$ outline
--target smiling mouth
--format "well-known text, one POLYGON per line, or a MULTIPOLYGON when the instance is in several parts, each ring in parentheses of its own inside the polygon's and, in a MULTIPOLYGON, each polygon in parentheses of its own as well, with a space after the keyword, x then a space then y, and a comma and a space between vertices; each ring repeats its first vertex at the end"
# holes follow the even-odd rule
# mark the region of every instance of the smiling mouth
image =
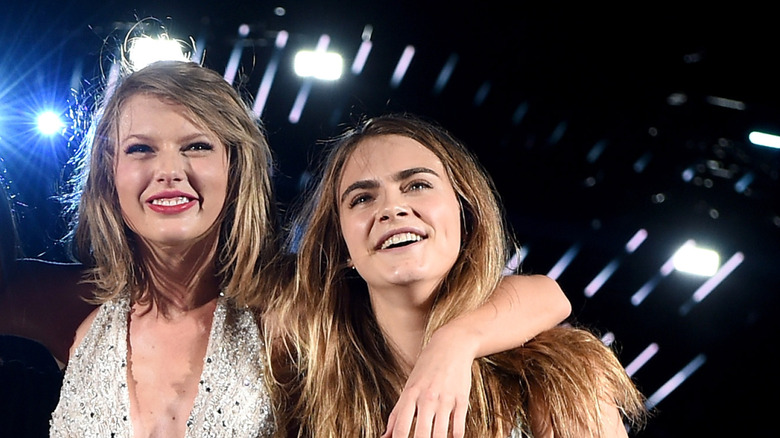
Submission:
POLYGON ((165 206, 174 206, 186 204, 190 202, 189 198, 182 196, 171 198, 159 198, 155 199, 150 202, 152 205, 165 206))
POLYGON ((380 250, 387 249, 396 248, 408 245, 420 241, 424 239, 423 237, 414 233, 408 232, 394 235, 389 238, 380 245, 380 250))

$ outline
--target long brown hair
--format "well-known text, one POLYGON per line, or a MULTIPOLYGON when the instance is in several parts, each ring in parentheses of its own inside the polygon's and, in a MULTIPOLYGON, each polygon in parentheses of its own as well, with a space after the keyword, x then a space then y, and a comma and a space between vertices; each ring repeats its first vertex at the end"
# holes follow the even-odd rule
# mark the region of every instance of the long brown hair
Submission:
MULTIPOLYGON (((337 190, 346 161, 365 138, 396 134, 414 139, 433 152, 441 161, 461 205, 463 236, 460 255, 440 286, 431 309, 423 342, 427 343, 432 333, 450 320, 483 304, 498 284, 507 260, 515 249, 492 180, 468 149, 441 126, 405 113, 367 119, 332 143, 319 179, 292 228, 290 246, 297 254, 297 270, 293 282, 273 301, 274 317, 266 319, 269 348, 276 363, 278 413, 280 434, 319 437, 351 436, 374 437, 382 434, 387 419, 404 386, 407 377, 378 326, 368 300, 366 284, 347 267, 348 254, 340 228, 337 190)), ((585 353, 589 363, 623 371, 614 355, 590 333, 582 330, 563 334, 551 332, 538 340, 535 348, 519 350, 474 360, 466 433, 470 437, 506 437, 519 422, 526 424, 528 408, 532 402, 548 408, 555 430, 573 430, 578 423, 585 424, 581 430, 594 430, 576 409, 591 407, 596 411, 601 388, 612 388, 605 385, 592 387, 579 395, 580 386, 605 381, 614 382, 595 371, 568 378, 556 371, 557 361, 568 361, 562 369, 583 364, 575 355, 585 353), (574 340, 584 335, 585 339, 576 349, 557 344, 560 339, 574 340), (530 396, 549 389, 557 392, 547 399, 530 396), (556 404, 555 395, 572 405, 556 404), (551 388, 550 382, 569 381, 551 388), (600 354, 586 355, 594 347, 600 354)), ((620 399, 617 406, 637 407, 620 399)))
MULTIPOLYGON (((406 380, 392 350, 385 341, 373 316, 362 281, 351 277, 345 263, 349 256, 339 226, 337 192, 343 167, 354 150, 364 138, 395 134, 415 139, 429 149, 441 160, 461 204, 463 220, 463 240, 461 254, 440 288, 428 321, 425 342, 435 330, 458 315, 482 304, 497 285, 505 261, 514 247, 505 230, 505 225, 492 182, 465 146, 439 126, 408 115, 389 115, 368 120, 342 136, 332 145, 318 184, 299 217, 306 222, 297 222, 291 235, 301 240, 293 242, 298 255, 297 275, 291 291, 292 299, 281 306, 286 316, 278 316, 289 336, 297 340, 300 373, 306 376, 299 389, 301 398, 296 416, 304 420, 304 436, 378 436, 406 380)), ((476 362, 468 430, 481 437, 493 429, 508 431, 507 427, 515 422, 514 411, 503 417, 493 405, 488 389, 501 387, 492 375, 483 373, 483 364, 476 362)))
POLYGON ((114 183, 115 157, 119 116, 128 100, 135 95, 143 93, 183 106, 195 122, 214 133, 226 147, 229 161, 229 179, 225 205, 219 221, 216 266, 224 295, 235 297, 240 304, 256 300, 255 294, 262 289, 258 273, 273 253, 275 213, 269 172, 273 164, 271 152, 258 118, 254 115, 235 89, 214 71, 192 62, 162 61, 150 65, 123 78, 96 113, 93 132, 84 140, 82 152, 77 155, 76 174, 71 181, 72 192, 68 197, 71 208, 76 258, 91 267, 90 280, 97 286, 95 302, 103 302, 126 290, 131 292, 133 300, 144 300, 150 276, 139 257, 134 236, 123 220, 114 183))

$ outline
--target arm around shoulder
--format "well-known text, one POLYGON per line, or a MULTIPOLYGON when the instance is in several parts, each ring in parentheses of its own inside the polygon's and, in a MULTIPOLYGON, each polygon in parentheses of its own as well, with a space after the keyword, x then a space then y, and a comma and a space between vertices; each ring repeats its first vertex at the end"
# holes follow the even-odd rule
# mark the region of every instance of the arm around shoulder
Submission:
POLYGON ((416 428, 422 426, 426 437, 432 424, 451 424, 453 437, 462 437, 465 431, 465 421, 471 383, 471 365, 474 359, 518 347, 538 334, 563 322, 571 312, 570 302, 556 282, 550 278, 542 275, 513 275, 503 279, 488 301, 480 307, 453 320, 438 329, 421 352, 409 376, 400 398, 388 420, 388 428, 383 438, 391 436, 408 436, 414 417, 418 420, 416 428))
POLYGON ((511 275, 503 278, 499 285, 485 304, 471 312, 465 314, 442 327, 435 333, 433 337, 448 337, 471 349, 475 358, 481 357, 519 347, 538 334, 563 322, 571 314, 571 303, 556 281, 546 275, 511 275))

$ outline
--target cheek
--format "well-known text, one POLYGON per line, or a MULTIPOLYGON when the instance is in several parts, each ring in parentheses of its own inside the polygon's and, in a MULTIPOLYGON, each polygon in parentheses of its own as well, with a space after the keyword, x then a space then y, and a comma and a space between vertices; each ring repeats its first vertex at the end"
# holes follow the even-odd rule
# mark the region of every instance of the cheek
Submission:
POLYGON ((341 231, 342 237, 351 256, 355 244, 354 227, 352 223, 348 219, 341 216, 339 220, 340 224, 341 231))
POLYGON ((120 163, 115 167, 114 176, 114 184, 117 196, 121 204, 137 196, 136 195, 139 190, 141 175, 138 169, 129 165, 120 163))
POLYGON ((369 251, 367 247, 369 244, 367 239, 370 231, 370 223, 365 220, 364 214, 353 212, 340 216, 340 223, 341 233, 351 258, 354 258, 369 251))
MULTIPOLYGON (((221 183, 221 187, 224 193, 227 194, 227 189, 230 184, 230 179, 231 171, 228 164, 227 159, 225 159, 222 164, 222 165, 219 169, 219 174, 217 178, 221 183)), ((236 171, 232 173, 237 173, 236 171)))
POLYGON ((460 212, 459 205, 456 204, 454 211, 451 206, 444 211, 442 211, 442 218, 444 222, 446 231, 446 237, 445 241, 447 256, 452 260, 456 260, 461 250, 462 234, 461 214, 460 212))
POLYGON ((195 167, 194 165, 192 171, 189 176, 189 184, 197 191, 201 191, 212 194, 206 198, 211 199, 216 198, 222 202, 226 199, 229 183, 229 172, 227 167, 209 166, 205 166, 195 167))
POLYGON ((218 193, 221 199, 223 204, 225 203, 227 196, 228 192, 228 188, 230 184, 229 181, 229 176, 226 171, 224 174, 218 175, 215 179, 215 186, 218 193))
POLYGON ((140 199, 141 197, 137 182, 139 178, 134 178, 126 171, 120 173, 116 173, 114 178, 115 194, 118 204, 121 217, 125 225, 134 232, 137 232, 134 223, 134 218, 139 218, 140 211, 143 209, 140 199))
POLYGON ((449 239, 460 243, 462 236, 461 237, 462 229, 461 219, 462 215, 460 205, 457 201, 453 201, 440 212, 446 225, 447 234, 449 239))
POLYGON ((458 258, 457 257, 461 249, 462 239, 463 238, 461 228, 461 224, 459 218, 457 220, 453 220, 450 226, 451 231, 449 240, 448 238, 449 250, 451 251, 454 258, 458 258))

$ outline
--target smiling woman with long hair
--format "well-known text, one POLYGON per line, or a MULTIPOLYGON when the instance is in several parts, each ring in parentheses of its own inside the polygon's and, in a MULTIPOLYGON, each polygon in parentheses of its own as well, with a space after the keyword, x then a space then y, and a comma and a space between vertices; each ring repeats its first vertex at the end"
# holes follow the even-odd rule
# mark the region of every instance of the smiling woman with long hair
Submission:
POLYGON ((87 280, 94 288, 93 302, 99 305, 78 328, 66 369, 60 400, 51 420, 51 435, 174 436, 267 436, 273 431, 264 372, 261 337, 253 313, 243 304, 262 287, 260 271, 273 252, 274 218, 269 169, 272 155, 259 123, 237 93, 218 73, 191 62, 166 61, 153 64, 124 77, 102 107, 74 185, 74 233, 78 259, 89 268, 87 280))
MULTIPOLYGON (((386 431, 406 438, 408 430, 389 430, 384 423, 419 354, 438 328, 483 304, 502 277, 504 266, 514 249, 493 184, 476 160, 459 141, 437 125, 409 115, 389 115, 367 120, 337 139, 324 164, 321 177, 300 216, 301 237, 295 243, 299 271, 290 293, 294 303, 281 311, 288 323, 268 342, 281 362, 290 361, 298 371, 286 376, 277 401, 292 421, 292 435, 312 437, 358 436, 375 437, 386 431)), ((502 437, 530 433, 537 437, 626 436, 621 417, 638 425, 644 420, 643 398, 612 351, 588 330, 570 327, 557 327, 541 333, 521 347, 475 360, 471 372, 472 383, 464 431, 456 426, 448 431, 455 436, 502 437)), ((434 436, 446 436, 449 425, 445 422, 433 422, 434 436)), ((417 422, 431 421, 427 414, 418 413, 417 422)))

